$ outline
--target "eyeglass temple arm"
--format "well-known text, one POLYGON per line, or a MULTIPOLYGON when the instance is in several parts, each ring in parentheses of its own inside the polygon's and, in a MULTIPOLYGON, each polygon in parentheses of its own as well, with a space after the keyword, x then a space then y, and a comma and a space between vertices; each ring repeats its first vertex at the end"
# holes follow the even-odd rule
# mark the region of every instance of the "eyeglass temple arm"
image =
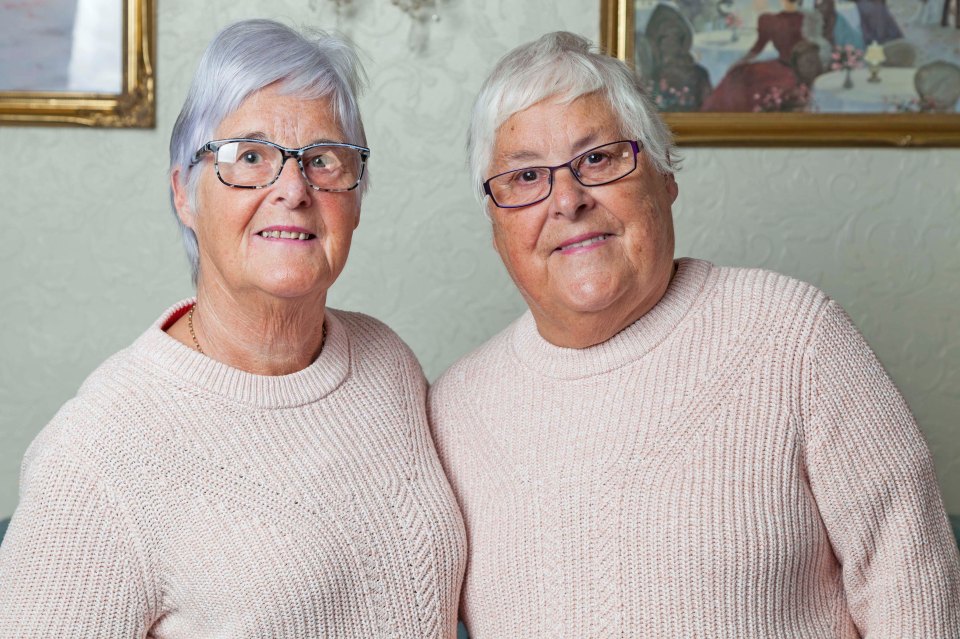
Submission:
POLYGON ((212 143, 208 142, 195 152, 191 160, 190 165, 193 166, 199 163, 202 155, 208 152, 214 152, 215 148, 212 143))

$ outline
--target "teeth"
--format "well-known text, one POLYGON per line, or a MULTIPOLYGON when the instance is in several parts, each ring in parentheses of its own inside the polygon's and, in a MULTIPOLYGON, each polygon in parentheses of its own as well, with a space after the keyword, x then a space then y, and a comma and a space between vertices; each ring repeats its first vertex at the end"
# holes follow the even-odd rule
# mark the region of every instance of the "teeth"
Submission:
POLYGON ((602 234, 602 235, 569 245, 563 247, 563 250, 588 246, 595 243, 602 241, 608 238, 610 236, 607 234, 602 234))
POLYGON ((265 238, 289 239, 306 240, 312 237, 310 234, 306 233, 272 230, 274 231, 263 231, 258 234, 265 238))

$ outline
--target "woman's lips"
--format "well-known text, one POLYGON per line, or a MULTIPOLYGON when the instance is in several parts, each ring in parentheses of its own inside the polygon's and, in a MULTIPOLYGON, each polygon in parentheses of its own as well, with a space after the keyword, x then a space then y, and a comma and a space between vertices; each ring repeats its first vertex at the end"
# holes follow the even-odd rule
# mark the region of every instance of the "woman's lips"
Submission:
POLYGON ((613 234, 599 233, 591 233, 572 238, 566 241, 554 250, 566 254, 570 254, 590 250, 598 247, 611 237, 613 234))

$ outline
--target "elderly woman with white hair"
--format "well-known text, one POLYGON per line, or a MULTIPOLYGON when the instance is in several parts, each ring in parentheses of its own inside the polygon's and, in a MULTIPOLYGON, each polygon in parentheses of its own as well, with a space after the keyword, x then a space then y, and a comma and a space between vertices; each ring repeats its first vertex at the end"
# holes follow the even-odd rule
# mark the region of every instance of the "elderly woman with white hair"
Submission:
POLYGON ((368 150, 357 104, 362 74, 356 55, 344 40, 322 34, 301 34, 275 22, 255 20, 228 26, 214 39, 202 59, 171 139, 171 196, 193 267, 198 296, 171 306, 139 339, 98 368, 32 444, 23 463, 21 499, 0 552, 0 637, 313 638, 454 638, 465 547, 463 524, 428 433, 425 411, 426 384, 417 360, 392 330, 368 316, 325 308, 327 292, 343 269, 360 212, 368 150))
POLYGON ((820 637, 960 637, 960 566, 926 444, 900 394, 838 303, 810 285, 764 270, 719 267, 697 259, 675 259, 671 205, 679 195, 670 135, 644 94, 640 79, 621 62, 596 52, 579 36, 555 32, 506 54, 486 81, 475 105, 469 138, 471 167, 492 224, 493 243, 530 311, 447 371, 431 389, 428 411, 438 450, 461 506, 470 543, 461 612, 472 639, 515 637, 820 637))

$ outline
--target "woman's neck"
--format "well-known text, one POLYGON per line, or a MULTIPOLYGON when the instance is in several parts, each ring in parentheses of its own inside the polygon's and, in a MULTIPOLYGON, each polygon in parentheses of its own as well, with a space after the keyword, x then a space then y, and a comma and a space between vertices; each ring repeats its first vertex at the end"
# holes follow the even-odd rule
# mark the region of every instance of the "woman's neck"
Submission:
POLYGON ((324 337, 323 325, 326 296, 325 292, 304 299, 288 300, 257 293, 240 295, 217 286, 206 286, 202 281, 198 284, 197 303, 192 314, 184 315, 167 331, 171 336, 192 348, 199 348, 205 355, 230 366, 250 373, 272 376, 290 374, 304 369, 314 361, 321 351, 324 337))

